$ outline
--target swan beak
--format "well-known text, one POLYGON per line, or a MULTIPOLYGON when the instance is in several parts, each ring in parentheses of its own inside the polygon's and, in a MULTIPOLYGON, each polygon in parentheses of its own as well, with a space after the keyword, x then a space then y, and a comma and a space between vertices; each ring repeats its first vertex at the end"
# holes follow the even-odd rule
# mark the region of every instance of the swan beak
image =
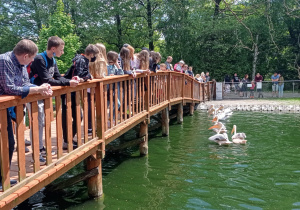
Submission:
POLYGON ((234 127, 231 132, 232 135, 234 131, 234 127))
POLYGON ((219 126, 218 125, 214 125, 215 126, 211 126, 209 129, 208 127, 209 130, 215 128, 219 128, 219 126))
POLYGON ((216 122, 217 121, 217 117, 213 118, 212 122, 216 122))

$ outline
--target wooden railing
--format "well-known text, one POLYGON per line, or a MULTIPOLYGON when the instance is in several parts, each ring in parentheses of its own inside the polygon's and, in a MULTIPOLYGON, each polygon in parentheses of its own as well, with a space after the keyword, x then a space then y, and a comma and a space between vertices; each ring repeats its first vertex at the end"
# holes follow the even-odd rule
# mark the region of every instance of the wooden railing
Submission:
POLYGON ((107 77, 103 79, 96 79, 80 84, 76 87, 52 87, 54 96, 50 97, 38 95, 30 95, 23 99, 18 96, 0 96, 0 159, 3 190, 0 194, 0 206, 15 206, 35 192, 48 184, 84 159, 93 154, 104 155, 105 145, 145 119, 167 107, 180 103, 190 103, 195 104, 212 99, 213 82, 200 83, 187 75, 175 72, 159 72, 151 75, 138 74, 136 78, 127 75, 107 77), (17 147, 10 169, 8 152, 9 148, 7 126, 7 108, 16 106, 16 130, 15 140, 17 147), (47 152, 45 166, 40 166, 39 156, 38 109, 38 100, 43 100, 44 104, 45 122, 44 139, 47 152), (31 105, 31 115, 29 124, 32 129, 32 152, 25 155, 24 134, 28 135, 24 121, 24 108, 27 102, 31 105), (62 95, 65 95, 67 128, 67 138, 68 146, 67 150, 63 150, 62 110, 62 95), (77 133, 74 139, 79 147, 73 151, 72 116, 72 98, 76 112, 76 119, 77 133), (88 136, 88 108, 91 103, 91 113, 92 135, 88 136), (9 187, 11 178, 17 179, 19 183, 13 187, 9 187), (52 102, 54 107, 55 120, 51 123, 51 112, 52 102), (56 151, 56 155, 51 156, 51 150, 56 151), (90 101, 87 100, 90 93, 90 101), (31 189, 31 193, 25 194, 31 189), (80 116, 82 111, 82 121, 80 116))

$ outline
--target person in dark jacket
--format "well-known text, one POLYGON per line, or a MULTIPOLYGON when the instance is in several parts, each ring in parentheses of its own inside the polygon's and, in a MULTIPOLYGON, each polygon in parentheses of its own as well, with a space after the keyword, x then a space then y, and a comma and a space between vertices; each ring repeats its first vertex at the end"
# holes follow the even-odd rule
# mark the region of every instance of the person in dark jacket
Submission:
MULTIPOLYGON (((96 60, 96 56, 99 52, 99 49, 94 45, 90 44, 86 47, 85 52, 85 54, 77 54, 72 60, 72 64, 70 68, 64 77, 67 79, 70 79, 74 77, 78 77, 81 81, 87 81, 88 79, 92 79, 92 76, 89 71, 89 62, 93 62, 96 60)), ((62 95, 62 117, 63 135, 64 141, 63 145, 63 149, 68 149, 67 132, 67 125, 66 106, 65 95, 62 95)), ((76 121, 77 117, 79 117, 76 113, 76 93, 74 92, 72 93, 71 94, 71 99, 72 119, 73 117, 72 126, 72 139, 73 139, 77 132, 77 128, 76 121)), ((73 149, 77 148, 77 142, 73 141, 73 149)))
MULTIPOLYGON (((47 50, 39 54, 35 57, 33 62, 32 62, 30 67, 31 71, 29 76, 32 83, 38 86, 43 85, 41 84, 47 83, 53 86, 69 86, 74 87, 78 85, 78 81, 74 79, 67 79, 61 76, 59 72, 55 57, 59 57, 64 54, 64 48, 65 44, 63 40, 57 36, 53 36, 48 39, 47 46, 47 50)), ((44 115, 44 104, 43 100, 38 100, 38 110, 39 132, 39 138, 40 160, 40 164, 43 165, 47 162, 44 158, 46 155, 46 149, 43 143, 43 129, 45 120, 44 115)), ((31 107, 27 103, 28 110, 31 110, 31 107)), ((53 156, 56 152, 51 152, 53 156)))

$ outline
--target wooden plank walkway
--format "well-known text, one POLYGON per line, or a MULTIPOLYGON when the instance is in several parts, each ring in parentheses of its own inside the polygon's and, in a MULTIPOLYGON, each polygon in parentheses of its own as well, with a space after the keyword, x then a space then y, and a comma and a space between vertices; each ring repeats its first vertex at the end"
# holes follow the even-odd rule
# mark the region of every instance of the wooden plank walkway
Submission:
MULTIPOLYGON (((57 153, 56 126, 56 122, 55 120, 51 122, 51 135, 52 151, 55 151, 55 155, 52 156, 52 159, 53 163, 57 162, 58 158, 57 157, 57 153)), ((13 154, 13 156, 10 169, 10 178, 16 180, 18 180, 18 175, 19 171, 18 162, 17 151, 15 150, 13 154)), ((26 147, 30 150, 30 152, 25 154, 26 160, 26 177, 29 177, 34 174, 32 152, 32 146, 30 146, 26 147)), ((28 127, 24 133, 25 139, 30 140, 30 130, 28 127)), ((82 131, 81 133, 82 139, 84 138, 83 125, 83 121, 81 125, 81 129, 82 131)), ((44 127, 43 138, 44 144, 45 146, 45 129, 44 127)), ((63 150, 63 156, 67 154, 68 154, 67 150, 63 150)), ((42 166, 40 166, 40 169, 47 168, 46 164, 42 166)), ((77 143, 77 135, 75 135, 74 139, 77 143)), ((89 140, 91 140, 93 136, 89 136, 89 140)), ((4 191, 0 190, 0 194, 4 191)), ((18 145, 15 145, 15 149, 16 147, 18 145)), ((16 135, 15 138, 16 140, 16 135)))

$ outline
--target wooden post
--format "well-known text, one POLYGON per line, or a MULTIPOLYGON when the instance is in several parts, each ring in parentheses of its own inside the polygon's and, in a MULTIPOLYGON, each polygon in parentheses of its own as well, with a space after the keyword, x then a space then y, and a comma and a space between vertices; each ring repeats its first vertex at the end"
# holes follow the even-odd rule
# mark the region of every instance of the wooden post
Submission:
POLYGON ((171 79, 172 75, 171 73, 172 72, 168 73, 167 80, 167 99, 169 103, 169 110, 171 110, 171 102, 170 104, 171 100, 171 89, 172 91, 171 87, 172 89, 171 85, 172 83, 171 79))
MULTIPOLYGON (((145 82, 147 91, 145 93, 145 100, 144 98, 145 102, 144 101, 145 105, 145 108, 148 113, 149 113, 148 116, 148 123, 150 123, 150 110, 151 102, 150 98, 153 97, 149 94, 152 92, 150 89, 150 75, 147 75, 145 78, 145 82)), ((151 88, 153 88, 153 84, 152 86, 151 88)), ((148 132, 147 133, 148 135, 148 132)))
POLYGON ((102 196, 103 192, 102 179, 102 158, 99 157, 98 158, 96 154, 87 158, 87 170, 91 170, 97 168, 98 170, 98 174, 89 178, 88 181, 87 185, 88 189, 88 195, 93 198, 102 196))
POLYGON ((166 108, 162 110, 162 135, 164 136, 168 136, 169 134, 169 110, 170 109, 166 108))
POLYGON ((216 82, 217 81, 213 80, 213 91, 214 89, 213 94, 213 100, 216 100, 216 82))
POLYGON ((210 86, 210 82, 207 83, 207 87, 208 101, 212 100, 211 99, 210 86))
POLYGON ((144 139, 141 143, 139 147, 141 157, 142 156, 147 155, 148 153, 148 124, 146 120, 142 122, 141 121, 140 126, 139 137, 144 137, 144 139))
POLYGON ((193 103, 190 104, 189 114, 192 115, 193 115, 194 111, 195 104, 193 103))
POLYGON ((183 103, 179 103, 178 105, 177 114, 177 122, 180 124, 184 123, 183 122, 183 103))

